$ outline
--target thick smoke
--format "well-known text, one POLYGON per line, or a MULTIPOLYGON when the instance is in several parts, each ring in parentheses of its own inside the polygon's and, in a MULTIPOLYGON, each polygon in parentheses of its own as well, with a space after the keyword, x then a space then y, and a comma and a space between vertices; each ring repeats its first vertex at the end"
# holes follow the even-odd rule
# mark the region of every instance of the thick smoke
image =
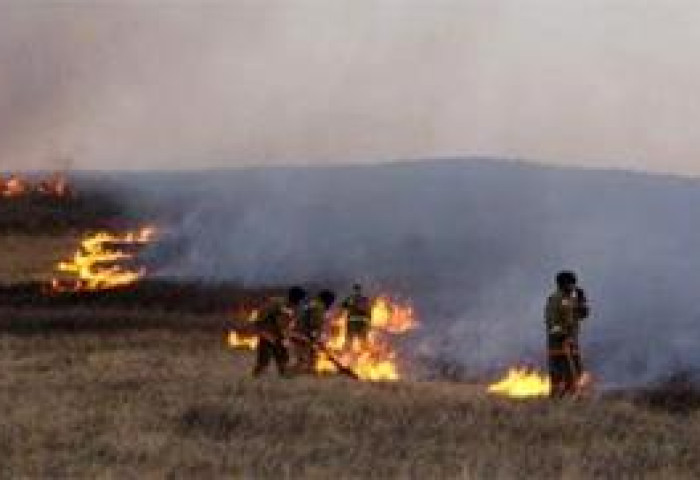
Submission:
POLYGON ((691 126, 700 123, 698 95, 700 12, 697 2, 645 0, 566 2, 555 0, 479 0, 445 1, 407 0, 372 2, 349 0, 108 1, 0 0, 0 170, 23 168, 56 168, 55 157, 73 156, 75 168, 115 169, 228 167, 241 164, 363 162, 379 159, 474 155, 529 158, 559 163, 698 174, 699 137, 691 126))
POLYGON ((584 346, 591 368, 610 384, 642 383, 682 369, 700 367, 700 306, 697 299, 700 229, 687 215, 700 201, 700 185, 694 181, 610 172, 589 172, 476 161, 472 162, 430 162, 390 166, 247 170, 173 177, 162 184, 144 176, 142 186, 151 193, 139 198, 139 210, 156 197, 178 243, 188 246, 160 273, 167 276, 237 281, 249 285, 302 283, 330 284, 347 289, 351 281, 363 281, 372 291, 397 293, 415 300, 423 325, 413 350, 457 360, 474 372, 483 372, 519 361, 542 362, 544 339, 542 309, 556 270, 566 267, 577 270, 591 298, 594 314, 583 329, 584 346), (165 214, 184 211, 179 220, 165 214))

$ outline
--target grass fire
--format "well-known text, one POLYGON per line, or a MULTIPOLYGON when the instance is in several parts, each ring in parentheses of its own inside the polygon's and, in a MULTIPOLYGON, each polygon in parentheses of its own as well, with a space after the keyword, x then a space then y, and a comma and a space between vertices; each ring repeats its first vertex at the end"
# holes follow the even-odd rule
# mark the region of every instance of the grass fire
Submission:
MULTIPOLYGON (((333 311, 324 325, 322 347, 315 357, 313 370, 318 374, 337 374, 340 365, 352 371, 360 380, 379 381, 395 381, 401 379, 400 359, 396 350, 392 344, 392 338, 415 329, 418 325, 413 308, 408 304, 393 300, 388 296, 382 295, 375 298, 372 303, 370 317, 370 329, 366 339, 350 338, 347 327, 347 313, 342 310, 333 311)), ((229 344, 233 349, 254 350, 258 345, 258 336, 254 333, 232 330, 228 337, 229 344)), ((246 318, 253 325, 258 318, 259 311, 254 309, 246 318)))
POLYGON ((0 480, 239 480, 700 480, 700 223, 694 220, 700 197, 700 0, 393 0, 0 0, 0 480))
POLYGON ((535 370, 522 367, 514 367, 507 372, 504 378, 493 383, 488 386, 488 392, 494 394, 501 395, 513 398, 522 398, 545 397, 550 396, 551 387, 549 377, 535 370))
POLYGON ((71 259, 59 262, 56 267, 57 271, 71 278, 53 278, 52 283, 52 289, 57 292, 66 291, 103 290, 130 285, 142 279, 146 273, 146 269, 134 261, 138 252, 153 242, 156 236, 156 230, 152 227, 144 227, 138 230, 121 233, 114 233, 103 231, 88 235, 82 241, 71 259))
POLYGON ((71 197, 74 193, 74 189, 70 186, 64 174, 57 173, 38 180, 26 178, 18 174, 0 175, 0 201, 20 198, 28 196, 35 196, 58 199, 66 199, 71 197))
MULTIPOLYGON (((640 478, 693 478, 700 469, 700 456, 692 446, 700 440, 700 395, 691 371, 643 388, 624 386, 591 388, 593 375, 605 382, 602 360, 611 350, 587 342, 585 335, 599 327, 599 293, 593 287, 591 297, 569 270, 550 276, 537 292, 535 312, 513 315, 536 331, 538 350, 518 350, 516 341, 477 315, 450 315, 449 295, 427 299, 424 292, 437 277, 403 282, 379 275, 360 285, 357 272, 335 281, 322 275, 274 276, 268 283, 247 277, 181 274, 180 262, 212 255, 214 263, 242 270, 247 266, 218 256, 222 250, 191 247, 192 237, 173 235, 178 217, 128 213, 91 225, 70 222, 66 228, 31 234, 24 228, 0 235, 0 273, 0 406, 6 414, 0 420, 0 478, 174 477, 203 478, 590 478, 600 476, 640 478), (484 367, 470 362, 474 348, 485 356, 484 367), (505 352, 503 361, 492 361, 487 352, 505 352), (523 363, 499 375, 493 369, 523 363)), ((242 237, 225 237, 238 260, 251 253, 240 246, 254 222, 250 217, 239 225, 242 237)), ((40 200, 31 207, 60 212, 85 205, 40 200)), ((22 212, 23 200, 6 198, 5 207, 22 212)), ((289 252, 284 251, 265 267, 279 269, 289 252)), ((397 270, 409 276, 411 264, 397 270)), ((29 222, 29 214, 15 217, 29 222)))

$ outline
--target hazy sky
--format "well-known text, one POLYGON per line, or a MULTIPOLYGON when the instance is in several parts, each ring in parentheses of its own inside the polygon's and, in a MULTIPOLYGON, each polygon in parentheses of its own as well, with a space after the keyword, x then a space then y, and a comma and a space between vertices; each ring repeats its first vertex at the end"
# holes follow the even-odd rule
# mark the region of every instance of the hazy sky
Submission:
POLYGON ((436 156, 484 155, 518 157, 558 163, 700 174, 700 2, 693 0, 230 0, 215 2, 153 0, 73 1, 0 0, 0 169, 64 166, 57 157, 72 156, 75 168, 173 168, 290 162, 301 163, 379 160, 436 156))

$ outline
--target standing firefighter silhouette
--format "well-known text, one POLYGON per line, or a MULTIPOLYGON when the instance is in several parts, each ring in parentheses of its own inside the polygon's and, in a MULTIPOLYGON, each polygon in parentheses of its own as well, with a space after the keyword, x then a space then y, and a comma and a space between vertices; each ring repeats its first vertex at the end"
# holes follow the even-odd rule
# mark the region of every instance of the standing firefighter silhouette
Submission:
POLYGON ((294 333, 296 360, 295 370, 299 373, 313 373, 316 363, 318 345, 327 322, 327 316, 336 298, 335 293, 329 290, 322 290, 300 309, 300 313, 296 323, 294 333))
POLYGON ((576 394, 583 374, 583 367, 579 347, 579 337, 580 323, 590 314, 585 293, 582 288, 577 287, 577 279, 575 273, 571 271, 560 271, 556 277, 556 291, 549 296, 546 303, 545 316, 547 334, 549 369, 551 384, 551 397, 562 397, 576 394))
POLYGON ((353 285, 353 293, 343 302, 342 306, 347 314, 347 326, 346 347, 348 347, 356 341, 363 343, 367 342, 371 323, 371 303, 369 298, 364 295, 360 283, 353 285))
POLYGON ((290 331, 298 317, 299 308, 307 293, 301 287, 291 287, 287 294, 287 298, 274 297, 267 302, 256 321, 256 326, 259 337, 256 352, 256 363, 253 370, 253 375, 258 376, 266 370, 271 360, 275 361, 279 374, 285 377, 288 373, 289 354, 287 345, 289 340, 290 331))

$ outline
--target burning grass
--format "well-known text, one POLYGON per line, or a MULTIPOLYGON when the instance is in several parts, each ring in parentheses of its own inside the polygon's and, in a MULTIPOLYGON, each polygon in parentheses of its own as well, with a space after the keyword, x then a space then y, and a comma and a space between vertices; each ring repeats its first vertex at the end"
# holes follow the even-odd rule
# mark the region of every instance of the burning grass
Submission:
POLYGON ((119 334, 0 336, 0 407, 4 413, 0 420, 0 478, 82 478, 109 477, 236 478, 696 478, 700 468, 700 413, 694 412, 682 417, 642 408, 627 400, 545 401, 515 402, 486 395, 481 387, 435 382, 361 383, 339 379, 250 379, 247 375, 249 359, 231 352, 217 334, 201 332, 132 331, 119 334))
MULTIPOLYGON (((245 292, 230 285, 174 284, 144 281, 125 289, 48 294, 35 283, 0 288, 0 474, 0 478, 93 478, 97 477, 252 478, 697 478, 700 471, 700 418, 697 390, 675 384, 657 389, 584 400, 555 402, 539 399, 524 403, 487 395, 484 385, 436 382, 360 383, 339 378, 250 379, 248 373, 253 359, 229 350, 223 332, 231 304, 255 306, 272 291, 245 292)), ((76 239, 1 238, 15 253, 2 257, 13 281, 28 280, 27 272, 43 271, 70 250, 76 239)), ((388 330, 402 331, 390 321, 381 323, 388 330)))
MULTIPOLYGON (((322 336, 322 348, 318 353, 314 370, 319 374, 337 374, 340 367, 352 372, 358 379, 373 381, 395 381, 401 378, 398 354, 392 343, 392 337, 415 329, 418 325, 414 310, 410 305, 394 300, 387 296, 383 295, 374 299, 371 310, 369 335, 366 341, 349 341, 346 327, 347 319, 344 311, 334 310, 322 336)), ((240 350, 254 350, 259 342, 254 333, 235 330, 229 333, 228 342, 231 347, 240 350)), ((258 311, 254 309, 247 314, 243 314, 251 324, 257 319, 258 311)))
POLYGON ((89 291, 104 290, 131 285, 144 278, 147 272, 146 267, 137 264, 136 256, 140 250, 145 248, 156 239, 156 229, 152 227, 144 227, 136 230, 117 233, 102 231, 87 235, 82 241, 70 260, 65 260, 58 263, 56 269, 63 274, 72 276, 70 280, 63 280, 59 278, 52 279, 52 289, 57 292, 70 291, 89 291))
POLYGON ((548 376, 531 369, 515 367, 509 370, 504 378, 493 383, 488 387, 487 391, 492 394, 501 395, 513 398, 522 398, 545 397, 550 394, 551 385, 548 376))
POLYGON ((77 230, 106 228, 129 220, 117 193, 88 184, 82 184, 76 191, 65 183, 65 179, 55 177, 36 182, 18 177, 4 178, 0 177, 0 233, 5 234, 71 234, 77 230))
POLYGON ((40 196, 57 199, 70 199, 74 194, 73 190, 70 185, 66 176, 60 173, 55 173, 39 179, 29 178, 16 174, 10 174, 5 177, 0 173, 0 200, 9 201, 28 196, 40 196))

